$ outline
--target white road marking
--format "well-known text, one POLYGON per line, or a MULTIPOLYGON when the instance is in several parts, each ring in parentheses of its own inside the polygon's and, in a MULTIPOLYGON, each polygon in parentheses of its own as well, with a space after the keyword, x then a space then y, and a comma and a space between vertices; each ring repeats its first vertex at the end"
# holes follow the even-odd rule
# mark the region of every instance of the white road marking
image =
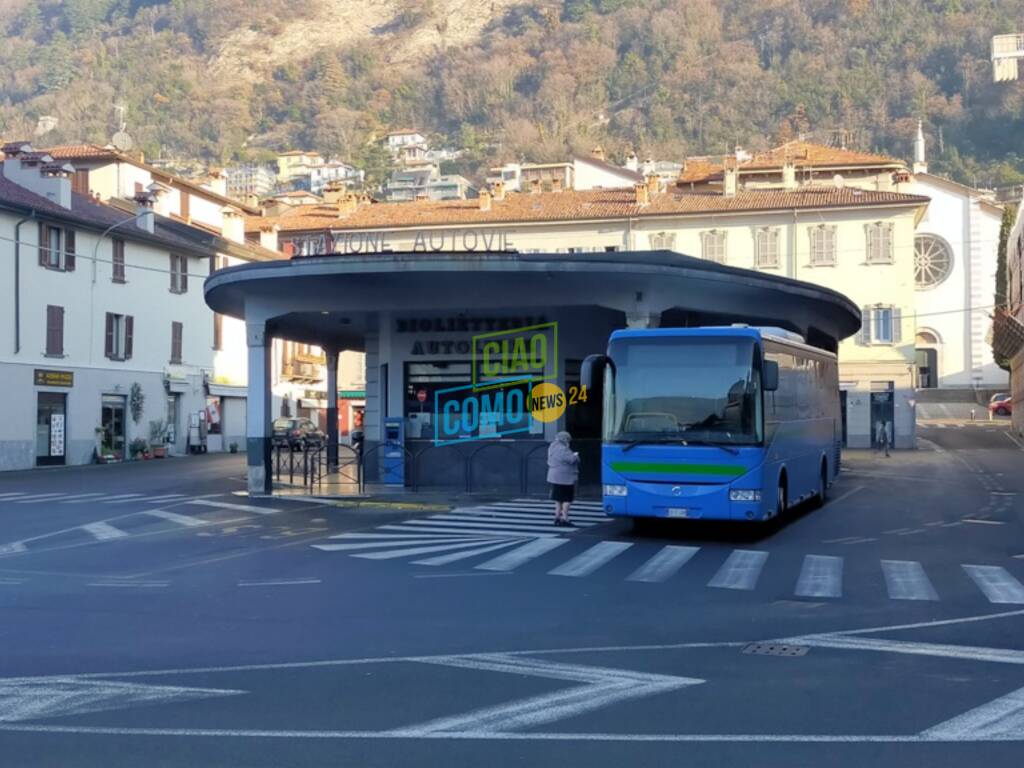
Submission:
POLYGON ((832 507, 843 501, 861 490, 866 486, 860 485, 862 486, 856 486, 839 495, 834 498, 828 500, 828 506, 832 507))
POLYGON ((91 493, 86 493, 64 496, 58 500, 58 499, 51 500, 61 504, 70 503, 74 500, 81 499, 91 499, 95 500, 94 497, 105 495, 101 492, 89 492, 91 493))
POLYGON ((549 575, 573 577, 581 577, 589 575, 625 551, 631 548, 634 544, 627 542, 603 541, 596 544, 559 566, 549 571, 549 575))
POLYGON ((821 597, 836 598, 841 597, 842 589, 843 557, 807 555, 804 560, 795 590, 795 595, 803 597, 821 597))
POLYGON ((479 543, 493 541, 492 537, 403 537, 399 536, 389 539, 383 539, 375 541, 358 541, 353 543, 333 544, 315 544, 311 546, 322 551, 353 551, 363 549, 380 549, 392 547, 400 547, 433 544, 471 542, 479 543))
POLYGON ((453 522, 450 516, 438 516, 425 519, 403 521, 402 525, 417 528, 428 529, 434 527, 460 527, 468 530, 479 529, 491 529, 497 527, 501 527, 508 530, 536 531, 549 532, 553 530, 553 522, 544 523, 540 522, 528 523, 508 521, 482 522, 464 521, 457 518, 453 522))
POLYGON ((260 515, 269 515, 278 513, 280 510, 273 508, 269 508, 225 502, 215 501, 207 499, 190 499, 187 503, 189 504, 247 512, 260 515))
POLYGON ((134 503, 154 503, 160 501, 167 501, 186 498, 184 494, 168 494, 157 496, 146 496, 139 498, 130 498, 117 500, 108 502, 112 505, 134 503))
MULTIPOLYGON (((470 510, 454 510, 445 515, 443 519, 464 519, 482 521, 499 521, 526 522, 540 524, 552 524, 554 519, 553 515, 546 515, 507 512, 470 510)), ((573 513, 571 517, 578 525, 591 526, 606 522, 608 520, 598 520, 573 513)), ((442 516, 438 515, 429 519, 442 519, 442 516)))
POLYGON ((8 723, 90 713, 115 709, 124 709, 146 704, 160 704, 242 694, 245 691, 165 686, 120 682, 98 681, 94 682, 71 678, 61 679, 48 678, 37 681, 25 680, 15 682, 0 680, 0 722, 8 723))
MULTIPOLYGON (((524 536, 524 531, 500 527, 492 529, 470 531, 469 529, 451 526, 445 527, 432 527, 428 529, 411 529, 398 524, 381 525, 375 530, 386 531, 396 531, 407 534, 432 532, 438 534, 455 534, 470 535, 475 534, 486 535, 490 537, 520 537, 524 536)), ((528 535, 533 538, 555 537, 560 539, 561 533, 552 526, 552 530, 548 532, 532 532, 528 535)))
POLYGON ((242 580, 238 582, 238 587, 284 586, 296 585, 315 584, 322 583, 320 578, 300 578, 296 579, 260 580, 242 580))
POLYGON ((151 509, 139 513, 146 515, 163 519, 185 527, 199 527, 211 524, 200 518, 181 514, 161 509, 151 509))
MULTIPOLYGON (((547 506, 542 509, 531 509, 515 506, 506 506, 499 504, 487 504, 470 507, 458 507, 451 510, 452 513, 461 512, 466 512, 523 516, 534 518, 553 518, 554 511, 551 506, 547 506)), ((602 512, 591 512, 573 507, 570 515, 597 522, 606 522, 610 519, 602 512)))
POLYGON ((668 580, 699 551, 698 547, 667 545, 630 575, 627 580, 639 582, 658 583, 668 580))
POLYGON ((100 581, 88 583, 88 586, 93 587, 124 588, 161 588, 168 587, 171 582, 165 581, 142 581, 112 580, 110 581, 100 581))
POLYGON ((962 567, 986 596, 990 602, 1002 604, 1024 604, 1024 586, 1004 568, 996 566, 964 565, 962 567))
POLYGON ((539 557, 568 542, 568 539, 560 538, 541 538, 537 539, 476 566, 479 570, 510 571, 534 559, 539 557))
POLYGON ((961 522, 968 524, 995 525, 1003 525, 1006 523, 1002 521, 968 518, 964 518, 961 522))
POLYGON ((375 560, 385 560, 430 553, 466 549, 464 548, 479 546, 481 540, 469 540, 459 544, 448 544, 421 546, 392 550, 356 554, 352 557, 375 560))
POLYGON ((538 695, 393 730, 393 734, 424 736, 428 734, 451 732, 506 733, 525 728, 531 728, 573 717, 618 703, 703 683, 701 679, 689 678, 509 656, 502 654, 481 655, 476 654, 469 656, 425 657, 420 662, 480 671, 487 671, 580 683, 570 688, 538 695))
POLYGON ((24 543, 17 541, 6 544, 0 546, 0 555, 16 554, 25 552, 27 549, 24 543))
POLYGON ((14 497, 24 496, 26 492, 8 492, 6 493, 0 493, 0 499, 8 499, 14 497))
POLYGON ((30 496, 25 496, 14 501, 14 503, 24 504, 31 503, 36 503, 51 502, 56 500, 55 497, 59 497, 65 495, 62 493, 45 493, 43 494, 34 494, 30 496))
MULTIPOLYGON (((413 561, 416 565, 440 566, 477 556, 521 543, 523 540, 509 540, 474 549, 413 561)), ((499 575, 499 571, 489 574, 465 574, 468 575, 499 575)))
POLYGON ((105 503, 114 501, 120 499, 135 499, 144 495, 140 493, 128 493, 126 494, 121 494, 104 496, 99 499, 94 499, 95 501, 99 501, 105 503))
MULTIPOLYGON (((1018 665, 1024 664, 1024 651, 979 647, 952 645, 850 636, 842 633, 828 635, 796 637, 784 639, 788 643, 833 649, 857 650, 925 656, 1018 665)), ((871 631, 882 631, 880 628, 871 631)))
POLYGON ((25 580, 19 579, 4 578, 0 578, 0 586, 14 586, 19 585, 25 583, 25 580))
POLYGON ((917 600, 938 600, 938 596, 920 563, 915 561, 904 561, 882 560, 881 565, 890 599, 917 600))
POLYGON ((769 553, 764 551, 742 550, 734 550, 712 579, 708 583, 708 587, 742 590, 752 590, 755 586, 769 553))
POLYGON ((1018 740, 1024 738, 1024 687, 1005 696, 998 698, 924 731, 921 735, 939 740, 961 740, 968 741, 1013 739, 1018 740))
POLYGON ((80 526, 81 529, 87 532, 99 541, 121 538, 129 536, 129 534, 103 521, 99 521, 80 526))

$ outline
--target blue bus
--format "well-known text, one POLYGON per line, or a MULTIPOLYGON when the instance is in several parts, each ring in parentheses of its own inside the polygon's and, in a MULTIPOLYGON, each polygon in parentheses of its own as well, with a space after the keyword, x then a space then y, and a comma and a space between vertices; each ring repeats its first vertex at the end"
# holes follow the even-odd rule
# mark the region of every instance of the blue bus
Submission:
POLYGON ((602 391, 602 475, 604 508, 612 516, 755 521, 767 521, 780 515, 790 506, 808 499, 822 505, 839 468, 842 430, 836 355, 805 344, 799 337, 782 330, 734 326, 718 327, 617 330, 610 337, 607 354, 589 356, 583 365, 584 382, 602 391))

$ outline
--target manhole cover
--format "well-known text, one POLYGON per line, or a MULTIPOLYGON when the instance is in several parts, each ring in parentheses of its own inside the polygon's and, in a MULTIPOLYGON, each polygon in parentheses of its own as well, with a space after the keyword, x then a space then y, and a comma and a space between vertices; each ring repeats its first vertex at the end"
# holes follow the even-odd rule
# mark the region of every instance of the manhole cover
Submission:
POLYGON ((742 651, 745 654, 794 657, 803 656, 808 653, 809 648, 805 646, 799 646, 780 643, 751 643, 744 647, 742 651))

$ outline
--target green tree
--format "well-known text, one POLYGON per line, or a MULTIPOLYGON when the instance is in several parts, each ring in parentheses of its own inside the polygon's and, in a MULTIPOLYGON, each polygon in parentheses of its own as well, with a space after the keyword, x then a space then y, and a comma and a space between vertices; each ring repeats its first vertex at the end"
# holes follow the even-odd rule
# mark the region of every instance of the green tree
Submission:
MULTIPOLYGON (((995 284, 994 303, 997 311, 1005 309, 1007 305, 1007 250, 1009 234, 1015 222, 1017 209, 1017 205, 1007 205, 1003 213, 999 238, 995 284)), ((994 352, 995 362, 1006 371, 1010 371, 1010 360, 994 352)), ((997 341, 993 335, 993 347, 997 346, 997 341)))
POLYGON ((373 190, 380 190, 383 184, 390 176, 393 165, 391 154, 379 140, 372 140, 362 145, 353 158, 356 166, 364 171, 366 188, 373 190))

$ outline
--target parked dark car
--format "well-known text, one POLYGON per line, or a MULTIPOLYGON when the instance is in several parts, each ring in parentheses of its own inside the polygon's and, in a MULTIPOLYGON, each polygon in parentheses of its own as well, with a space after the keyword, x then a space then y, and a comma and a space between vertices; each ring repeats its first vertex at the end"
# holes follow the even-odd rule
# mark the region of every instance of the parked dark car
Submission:
POLYGON ((323 446, 325 442, 325 435, 310 419, 296 418, 280 418, 274 420, 272 427, 272 438, 274 446, 287 446, 294 450, 305 450, 312 447, 317 448, 323 446))

